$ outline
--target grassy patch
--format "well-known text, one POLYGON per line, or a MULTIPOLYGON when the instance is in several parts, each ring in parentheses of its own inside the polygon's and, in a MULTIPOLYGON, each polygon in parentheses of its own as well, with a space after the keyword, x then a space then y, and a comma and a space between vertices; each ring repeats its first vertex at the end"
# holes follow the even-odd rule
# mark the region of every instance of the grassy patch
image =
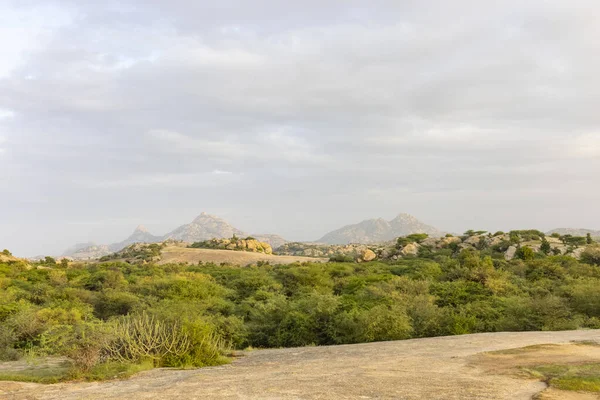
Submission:
POLYGON ((600 392, 600 363, 591 363, 589 364, 580 364, 576 365, 566 364, 554 364, 540 365, 526 369, 533 376, 542 378, 552 387, 563 390, 575 391, 600 392))
POLYGON ((40 366, 36 366, 32 365, 25 368, 12 369, 6 369, 0 370, 0 381, 14 381, 50 384, 60 382, 68 379, 72 368, 70 362, 65 362, 58 365, 40 366))
POLYGON ((111 362, 100 364, 91 369, 88 373, 79 375, 80 374, 72 374, 72 378, 79 378, 91 381, 98 381, 114 379, 125 379, 130 377, 137 373, 144 371, 153 369, 154 367, 152 361, 149 361, 138 364, 114 362, 111 362))
POLYGON ((13 370, 7 369, 0 371, 0 381, 14 381, 50 384, 73 380, 100 381, 114 379, 125 379, 137 373, 154 368, 152 362, 147 362, 139 364, 134 364, 113 362, 103 363, 96 366, 89 371, 84 373, 75 370, 68 361, 62 364, 51 366, 33 366, 13 370))
POLYGON ((537 345, 533 345, 519 348, 515 348, 503 350, 493 351, 488 354, 494 355, 512 355, 521 354, 529 352, 536 352, 542 350, 550 349, 559 346, 552 344, 541 344, 537 345))

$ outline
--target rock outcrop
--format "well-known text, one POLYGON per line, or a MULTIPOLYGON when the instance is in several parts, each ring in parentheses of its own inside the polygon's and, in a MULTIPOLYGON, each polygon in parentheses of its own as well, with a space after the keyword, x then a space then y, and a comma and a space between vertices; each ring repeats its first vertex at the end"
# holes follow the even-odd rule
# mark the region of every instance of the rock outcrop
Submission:
POLYGON ((267 243, 249 237, 245 239, 232 238, 230 239, 213 239, 205 241, 193 243, 190 247, 195 248, 218 249, 223 250, 244 251, 268 254, 272 254, 273 252, 272 247, 267 243))

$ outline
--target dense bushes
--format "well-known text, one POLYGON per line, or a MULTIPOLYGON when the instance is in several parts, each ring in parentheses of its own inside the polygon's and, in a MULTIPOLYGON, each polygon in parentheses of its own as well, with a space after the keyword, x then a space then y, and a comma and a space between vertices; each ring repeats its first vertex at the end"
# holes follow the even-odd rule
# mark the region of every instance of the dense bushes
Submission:
MULTIPOLYGON (((600 326, 600 271, 597 247, 584 252, 583 263, 566 256, 532 257, 525 249, 511 262, 496 256, 493 249, 429 255, 425 258, 404 259, 393 263, 337 263, 249 267, 207 264, 199 266, 177 265, 136 265, 114 262, 31 268, 18 261, 0 262, 0 359, 14 359, 24 354, 61 355, 69 357, 79 372, 92 374, 101 366, 116 362, 138 364, 151 362, 155 366, 202 366, 222 363, 229 348, 325 345, 507 330, 550 330, 600 326)), ((518 233, 534 236, 536 232, 518 233)))

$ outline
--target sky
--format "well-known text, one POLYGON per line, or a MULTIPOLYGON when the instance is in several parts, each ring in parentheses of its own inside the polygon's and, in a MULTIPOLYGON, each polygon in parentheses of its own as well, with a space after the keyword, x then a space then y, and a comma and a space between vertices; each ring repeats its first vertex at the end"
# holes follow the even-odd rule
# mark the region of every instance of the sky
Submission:
POLYGON ((118 0, 0 0, 0 246, 18 255, 57 254, 77 242, 111 243, 125 239, 139 223, 162 235, 205 211, 219 216, 249 233, 277 233, 290 240, 315 240, 331 230, 369 218, 387 218, 405 212, 446 231, 573 227, 600 229, 600 43, 600 4, 597 0, 455 1, 259 0, 118 0))

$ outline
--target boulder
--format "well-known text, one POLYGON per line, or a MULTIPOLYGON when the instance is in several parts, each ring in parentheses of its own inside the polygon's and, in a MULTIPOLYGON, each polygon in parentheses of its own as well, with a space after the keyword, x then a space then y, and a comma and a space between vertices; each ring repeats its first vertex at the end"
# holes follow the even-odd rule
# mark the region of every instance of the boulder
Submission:
POLYGON ((440 244, 439 247, 441 248, 445 248, 449 246, 454 243, 458 244, 462 242, 462 240, 458 237, 453 236, 451 237, 445 237, 440 240, 440 244))
POLYGON ((371 261, 377 258, 377 256, 373 251, 369 249, 365 249, 361 254, 360 258, 364 261, 371 261))
POLYGON ((517 249, 517 247, 515 246, 510 246, 507 250, 504 255, 505 259, 509 261, 513 259, 516 253, 517 249))
POLYGON ((495 246, 501 244, 501 243, 506 241, 509 240, 508 235, 498 235, 500 236, 495 236, 490 238, 487 240, 487 244, 491 247, 491 246, 495 246))
POLYGON ((487 237, 483 235, 474 235, 476 236, 471 236, 464 240, 464 243, 468 244, 472 246, 476 246, 480 243, 481 239, 482 238, 486 239, 487 237))
POLYGON ((438 238, 428 238, 419 243, 423 246, 427 246, 433 248, 438 248, 440 241, 438 238))
POLYGON ((419 248, 422 247, 417 243, 409 243, 401 249, 400 253, 404 256, 405 256, 409 255, 414 256, 418 255, 419 248))

